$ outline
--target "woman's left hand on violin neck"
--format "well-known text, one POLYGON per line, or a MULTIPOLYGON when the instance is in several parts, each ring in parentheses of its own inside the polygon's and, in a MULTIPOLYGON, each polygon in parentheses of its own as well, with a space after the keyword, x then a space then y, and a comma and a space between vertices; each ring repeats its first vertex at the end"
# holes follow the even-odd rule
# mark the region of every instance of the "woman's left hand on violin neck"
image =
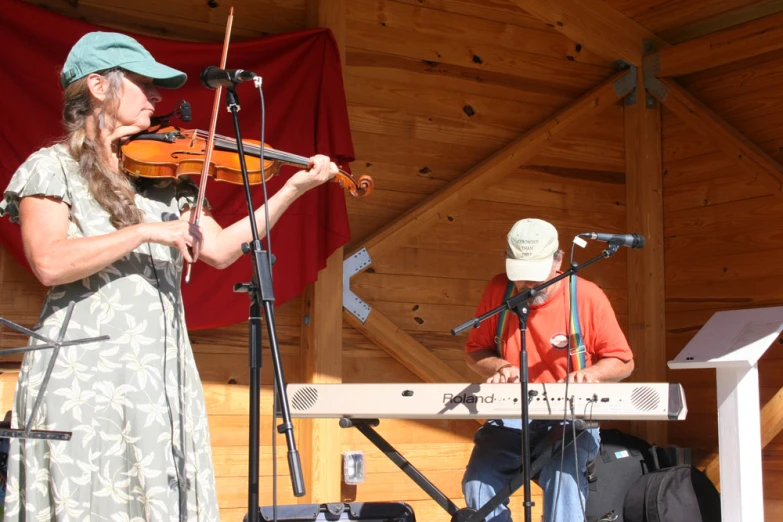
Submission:
POLYGON ((340 170, 335 163, 331 161, 329 157, 322 155, 316 155, 310 158, 310 164, 308 169, 298 171, 287 180, 286 185, 294 191, 297 198, 309 190, 333 179, 340 170))

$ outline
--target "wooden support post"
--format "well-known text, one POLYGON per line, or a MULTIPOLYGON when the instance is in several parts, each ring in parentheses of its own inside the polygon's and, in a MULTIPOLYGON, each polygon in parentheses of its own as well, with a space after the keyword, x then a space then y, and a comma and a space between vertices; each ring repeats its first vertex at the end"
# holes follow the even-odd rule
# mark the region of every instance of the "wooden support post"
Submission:
MULTIPOLYGON (((339 249, 329 257, 326 267, 319 274, 318 281, 308 287, 304 295, 301 360, 302 364, 302 381, 309 383, 340 383, 342 379, 342 272, 343 248, 339 249)), ((298 440, 302 457, 304 476, 307 492, 299 503, 319 503, 339 501, 341 477, 341 430, 335 419, 303 419, 300 423, 298 440)))
MULTIPOLYGON (((627 252, 628 288, 629 342, 634 352, 635 370, 632 379, 639 382, 663 382, 667 380, 664 285, 663 186, 661 141, 661 105, 644 90, 644 72, 640 68, 636 71, 637 83, 635 101, 629 96, 624 107, 626 156, 626 196, 627 232, 642 234, 646 240, 645 248, 627 252)), ((666 444, 668 427, 662 422, 634 422, 630 428, 636 435, 660 445, 666 444)))
MULTIPOLYGON (((326 267, 319 272, 318 280, 305 291, 303 309, 303 323, 301 341, 302 378, 305 383, 338 383, 342 381, 342 286, 344 249, 340 247, 328 258, 326 267)), ((319 503, 336 502, 340 500, 341 470, 341 430, 335 419, 313 419, 301 421, 298 438, 306 487, 306 495, 300 499, 299 503, 319 503)), ((343 0, 307 0, 307 20, 311 27, 328 27, 334 35, 343 61, 345 54, 345 12, 343 0)))
POLYGON ((307 0, 306 9, 306 22, 308 27, 313 28, 329 28, 334 36, 337 43, 341 58, 341 63, 345 66, 346 31, 345 0, 307 0))

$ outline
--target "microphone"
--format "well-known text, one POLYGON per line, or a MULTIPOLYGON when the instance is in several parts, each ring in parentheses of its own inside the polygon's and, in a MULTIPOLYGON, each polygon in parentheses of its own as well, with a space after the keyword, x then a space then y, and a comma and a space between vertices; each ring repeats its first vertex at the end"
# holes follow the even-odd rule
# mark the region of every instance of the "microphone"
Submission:
POLYGON ((192 118, 192 113, 191 106, 186 100, 180 100, 181 104, 178 108, 167 114, 159 116, 154 116, 150 118, 151 123, 149 127, 160 126, 164 126, 169 125, 170 119, 174 115, 184 122, 189 122, 192 118))
POLYGON ((183 101, 178 110, 180 119, 184 122, 190 122, 192 118, 192 114, 191 105, 187 101, 183 101))
POLYGON ((645 238, 639 234, 615 234, 590 232, 588 233, 581 233, 577 236, 618 244, 621 246, 627 246, 631 248, 642 248, 645 244, 645 238))
POLYGON ((203 86, 211 89, 215 89, 221 86, 231 88, 242 82, 252 80, 258 75, 250 71, 239 69, 223 69, 213 66, 207 66, 201 73, 200 78, 203 86))

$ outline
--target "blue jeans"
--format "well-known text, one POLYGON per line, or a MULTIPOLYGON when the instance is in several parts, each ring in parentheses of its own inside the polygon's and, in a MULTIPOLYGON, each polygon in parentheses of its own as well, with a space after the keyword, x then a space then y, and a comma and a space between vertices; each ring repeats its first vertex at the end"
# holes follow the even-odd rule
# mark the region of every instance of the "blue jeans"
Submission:
MULTIPOLYGON (((544 492, 544 522, 580 522, 584 520, 583 507, 587 497, 586 465, 598 455, 600 439, 599 428, 594 428, 579 432, 575 446, 570 422, 564 425, 558 421, 531 421, 529 426, 531 449, 547 446, 547 451, 552 452, 552 447, 548 444, 551 437, 556 448, 560 448, 562 428, 566 430, 564 459, 561 472, 561 451, 557 450, 541 470, 538 481, 544 492), (578 471, 575 464, 574 446, 578 463, 578 471)), ((475 445, 462 482, 463 491, 468 507, 479 509, 519 474, 522 468, 521 448, 522 444, 521 420, 507 420, 489 421, 478 430, 474 438, 475 445)), ((486 522, 508 522, 512 521, 507 499, 486 517, 486 522)))

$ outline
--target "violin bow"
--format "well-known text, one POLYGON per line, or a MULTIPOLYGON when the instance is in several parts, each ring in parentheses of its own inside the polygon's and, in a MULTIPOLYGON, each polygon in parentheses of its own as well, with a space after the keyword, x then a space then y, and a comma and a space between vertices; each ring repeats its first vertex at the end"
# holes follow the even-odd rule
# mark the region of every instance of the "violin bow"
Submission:
MULTIPOLYGON (((195 225, 199 224, 205 196, 207 180, 211 163, 211 158, 214 148, 214 141, 219 107, 222 94, 222 86, 218 85, 215 91, 213 106, 209 129, 209 134, 206 140, 204 158, 195 209, 191 217, 191 223, 195 225)), ((221 60, 220 65, 220 69, 225 69, 227 60, 228 49, 233 19, 233 6, 231 6, 227 21, 221 60)), ((191 274, 192 263, 188 263, 185 279, 185 283, 189 283, 191 274)))

